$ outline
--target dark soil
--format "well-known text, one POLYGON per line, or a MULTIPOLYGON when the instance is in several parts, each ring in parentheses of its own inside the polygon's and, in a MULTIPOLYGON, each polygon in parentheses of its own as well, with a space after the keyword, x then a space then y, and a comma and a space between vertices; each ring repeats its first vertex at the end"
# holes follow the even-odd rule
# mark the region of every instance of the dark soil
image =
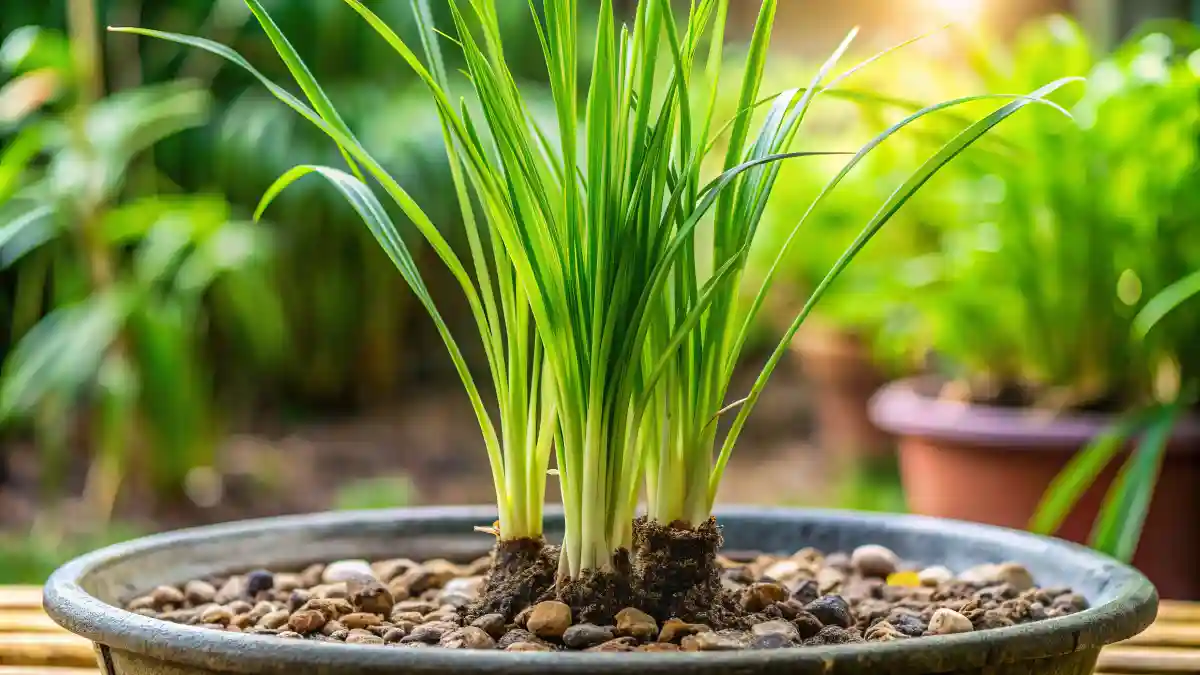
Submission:
POLYGON ((666 525, 640 517, 634 524, 635 565, 633 579, 634 595, 643 609, 661 623, 671 618, 678 618, 689 623, 698 623, 722 627, 736 623, 736 602, 721 584, 721 568, 717 562, 717 551, 722 547, 723 539, 715 518, 711 518, 694 529, 681 521, 666 525))
MULTIPOLYGON (((290 573, 256 570, 245 574, 196 580, 178 587, 163 586, 126 603, 127 610, 173 622, 218 630, 350 644, 386 645, 398 648, 501 649, 508 651, 692 651, 791 648, 876 641, 890 641, 1009 627, 1086 610, 1087 600, 1065 588, 1038 588, 1026 568, 1016 563, 983 565, 955 574, 942 567, 918 571, 882 547, 861 547, 850 555, 804 549, 789 556, 759 555, 732 560, 712 554, 720 586, 720 611, 697 606, 698 597, 675 583, 618 559, 615 572, 563 584, 557 600, 545 599, 516 610, 522 602, 531 602, 555 548, 526 540, 508 543, 492 556, 461 565, 441 559, 419 563, 404 559, 375 562, 341 561, 290 573), (663 612, 672 602, 697 619, 708 615, 713 623, 651 616, 647 611, 663 612), (660 593, 650 602, 637 594, 627 595, 621 581, 631 579, 660 593), (539 570, 532 575, 522 565, 539 570)), ((643 524, 641 544, 651 550, 674 545, 707 558, 710 545, 721 540, 715 522, 685 533, 643 524)), ((687 570, 708 584, 710 573, 686 561, 659 559, 670 568, 687 570)))
POLYGON ((579 622, 606 625, 613 623, 617 612, 631 604, 631 576, 632 568, 628 551, 618 550, 613 559, 613 569, 609 571, 590 571, 578 579, 560 580, 557 591, 557 599, 570 607, 579 622))
POLYGON ((501 540, 497 542, 492 555, 492 564, 483 584, 480 598, 469 606, 466 616, 471 621, 488 614, 500 614, 507 618, 512 618, 520 611, 552 595, 558 566, 558 547, 545 544, 543 540, 522 538, 513 540, 501 540))

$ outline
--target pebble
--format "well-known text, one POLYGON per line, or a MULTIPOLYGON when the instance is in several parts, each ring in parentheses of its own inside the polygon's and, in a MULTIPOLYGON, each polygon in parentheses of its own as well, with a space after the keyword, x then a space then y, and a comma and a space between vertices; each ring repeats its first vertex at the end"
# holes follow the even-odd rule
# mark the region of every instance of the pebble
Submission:
POLYGON ((470 595, 463 593, 447 593, 443 592, 439 597, 439 601, 445 606, 447 605, 456 610, 465 607, 475 601, 477 595, 470 595))
POLYGON ((795 642, 791 640, 786 636, 778 634, 767 634, 769 635, 755 636, 752 640, 748 648, 757 650, 768 649, 777 649, 795 646, 795 642))
POLYGON ((275 584, 274 575, 269 571, 260 569, 253 571, 246 575, 245 582, 245 593, 252 598, 257 596, 258 593, 269 591, 273 589, 275 584))
POLYGON ((294 574, 281 573, 274 575, 274 589, 285 594, 290 593, 298 589, 303 588, 304 585, 300 575, 294 574))
POLYGON ((547 601, 535 604, 527 622, 527 627, 529 631, 540 637, 547 638, 561 638, 572 622, 571 610, 566 604, 556 601, 547 601))
POLYGON ((385 643, 399 643, 407 634, 406 630, 396 627, 388 629, 382 637, 385 643))
POLYGON ((896 572, 899 566, 899 557, 890 549, 881 545, 870 544, 856 547, 850 557, 851 567, 864 577, 885 578, 896 572))
POLYGON ((241 579, 235 576, 229 578, 219 589, 214 597, 213 601, 219 604, 227 604, 242 597, 243 593, 243 587, 241 579))
POLYGON ((506 632, 502 637, 498 639, 498 644, 501 648, 505 648, 510 645, 515 643, 526 642, 537 643, 542 641, 527 630, 517 628, 506 632))
POLYGON ((149 595, 155 608, 162 609, 169 606, 175 608, 182 606, 185 602, 185 594, 175 587, 163 585, 155 588, 149 595))
POLYGON ((262 628, 269 629, 277 629, 287 624, 291 614, 286 610, 277 610, 266 615, 260 619, 257 625, 262 628))
POLYGON ((833 594, 840 592, 846 580, 846 574, 837 568, 825 567, 818 572, 816 579, 818 592, 823 595, 833 594))
POLYGON ((478 596, 485 580, 483 576, 452 578, 444 584, 440 596, 443 597, 450 594, 460 594, 474 597, 478 596))
POLYGON ((756 612, 761 611, 772 604, 787 599, 788 595, 787 589, 782 584, 771 582, 760 582, 749 585, 743 593, 741 601, 743 608, 750 612, 756 612))
POLYGON ((338 583, 325 584, 311 588, 312 596, 323 599, 346 599, 349 594, 348 588, 346 582, 336 582, 338 583))
POLYGON ((340 617, 340 622, 350 629, 365 629, 382 624, 382 618, 376 614, 364 612, 355 612, 340 617))
POLYGON ((677 618, 673 618, 666 621, 658 638, 658 642, 669 643, 677 643, 683 638, 703 632, 711 632, 711 628, 708 625, 687 623, 677 618))
POLYGON ((562 633, 562 642, 573 649, 584 649, 604 643, 614 638, 614 633, 608 628, 586 623, 571 626, 562 633))
POLYGON ((504 651, 513 652, 552 652, 553 648, 544 644, 528 642, 515 642, 504 648, 504 651))
POLYGON ((885 620, 877 623, 873 626, 865 633, 864 638, 868 641, 892 641, 900 639, 906 639, 909 637, 900 631, 890 622, 885 620))
POLYGON ((819 585, 816 579, 807 579, 798 581, 795 585, 791 587, 791 599, 795 600, 803 605, 808 603, 820 597, 819 585))
POLYGON ((828 595, 814 601, 806 606, 805 610, 819 621, 824 627, 835 626, 848 629, 854 623, 849 606, 845 599, 840 596, 828 595))
POLYGON ((1018 592, 1023 592, 1034 587, 1034 580, 1027 568, 1020 564, 1015 562, 1007 562, 996 566, 994 579, 998 582, 1007 584, 1011 586, 1018 592))
POLYGON ((387 583, 411 569, 420 567, 419 563, 407 558, 396 558, 377 562, 370 565, 373 576, 382 582, 387 583))
POLYGON ((423 642, 431 644, 438 643, 444 635, 458 629, 458 626, 445 622, 432 622, 416 626, 407 636, 400 640, 405 643, 416 642, 423 642))
POLYGON ((922 569, 918 574, 918 580, 921 585, 929 587, 936 587, 942 584, 950 582, 954 579, 954 574, 948 567, 937 565, 922 569))
POLYGON ((823 627, 822 623, 814 616, 810 613, 806 611, 801 611, 792 622, 797 629, 802 639, 807 639, 817 634, 823 627))
POLYGON ((423 616, 438 610, 439 606, 435 603, 422 600, 404 600, 396 603, 393 612, 413 612, 423 616))
POLYGON ((351 630, 344 640, 348 644, 373 645, 382 645, 385 643, 383 639, 375 635, 368 632, 359 632, 351 630))
POLYGON ((288 626, 294 631, 298 633, 305 634, 320 630, 328 620, 322 612, 312 609, 295 612, 288 620, 288 626))
POLYGON ((340 622, 335 620, 325 622, 320 631, 324 636, 331 636, 335 633, 345 631, 348 633, 347 627, 340 622))
POLYGON ((843 552, 835 552, 825 557, 824 562, 826 568, 832 568, 840 571, 844 573, 849 573, 852 567, 849 555, 843 552))
POLYGON ((623 609, 616 614, 616 635, 624 637, 633 637, 644 641, 654 639, 659 633, 657 622, 652 616, 636 608, 628 607, 623 609))
POLYGON ((392 611, 390 615, 390 619, 393 623, 410 622, 416 624, 423 623, 423 613, 408 611, 402 611, 397 608, 392 611))
POLYGON ((730 651, 743 649, 747 644, 734 638, 711 632, 703 632, 683 638, 681 645, 682 651, 730 651))
POLYGON ((310 592, 306 590, 296 589, 289 594, 287 602, 288 609, 293 612, 298 610, 311 600, 312 596, 310 592))
POLYGON ((291 639, 303 639, 304 636, 299 633, 292 631, 283 631, 276 634, 280 638, 291 639))
POLYGON ((348 600, 357 611, 389 616, 395 603, 394 599, 389 589, 373 577, 355 577, 347 582, 348 600))
POLYGON ((772 636, 781 636, 789 641, 800 641, 800 635, 797 627, 788 621, 780 620, 773 620, 757 624, 753 626, 751 632, 755 637, 772 636))
POLYGON ((325 565, 320 563, 316 563, 306 567, 300 574, 301 586, 310 588, 320 584, 324 570, 325 565))
POLYGON ((812 572, 811 567, 797 560, 791 559, 785 559, 773 563, 764 570, 763 575, 777 581, 784 582, 791 581, 803 575, 807 575, 811 576, 812 572))
POLYGON ((985 585, 993 582, 997 577, 997 571, 998 565, 988 563, 974 566, 964 571, 958 575, 958 579, 964 582, 974 584, 985 585))
POLYGON ((482 629, 474 626, 468 626, 448 633, 443 636, 439 643, 442 647, 457 649, 493 649, 496 645, 495 640, 482 629))
POLYGON ((594 652, 631 652, 636 650, 637 644, 637 639, 630 637, 619 637, 588 648, 583 651, 594 652))
POLYGON ((321 583, 326 584, 334 584, 347 581, 356 577, 372 577, 374 574, 368 562, 360 559, 341 560, 331 563, 325 567, 321 575, 321 583))
POLYGON ((471 623, 471 625, 482 629, 495 639, 499 639, 504 635, 506 627, 506 620, 502 614, 494 613, 481 616, 471 623))
POLYGON ((134 599, 127 604, 128 611, 135 612, 139 612, 145 610, 154 610, 155 602, 153 598, 149 596, 143 596, 134 599))
POLYGON ((228 608, 218 605, 213 605, 201 613, 200 618, 201 622, 207 624, 220 624, 224 625, 229 624, 234 615, 228 608))
POLYGON ((863 638, 847 629, 839 626, 826 626, 814 636, 805 641, 805 646, 814 646, 843 644, 863 642, 863 638))
POLYGON ((970 620, 958 612, 945 608, 940 608, 935 611, 929 622, 928 633, 935 635, 944 635, 968 632, 972 632, 974 628, 970 620))
POLYGON ((194 580, 186 583, 183 590, 186 601, 194 605, 201 605, 213 602, 216 594, 216 589, 210 584, 201 580, 194 580))

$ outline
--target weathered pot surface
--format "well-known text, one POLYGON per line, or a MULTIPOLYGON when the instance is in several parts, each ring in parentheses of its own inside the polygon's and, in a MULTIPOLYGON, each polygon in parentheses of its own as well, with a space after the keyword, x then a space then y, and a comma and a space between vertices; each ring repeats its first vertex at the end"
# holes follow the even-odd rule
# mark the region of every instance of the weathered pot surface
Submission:
MULTIPOLYGON (((899 437, 898 448, 903 486, 910 511, 924 515, 973 521, 1007 527, 1024 528, 1035 512, 1046 489, 1077 452, 1119 419, 1115 415, 1090 412, 1055 412, 1025 408, 975 404, 937 398, 938 381, 931 378, 914 378, 889 383, 871 400, 872 419, 882 428, 899 437)), ((1200 508, 1200 418, 1186 415, 1175 425, 1152 502, 1133 563, 1149 577, 1164 597, 1189 600, 1200 599, 1200 536, 1191 516, 1200 508)), ((1105 497, 1124 459, 1118 458, 1099 474, 1061 526, 1056 535, 1075 542, 1087 542, 1105 497)))
MULTIPOLYGON (((521 653, 437 649, 417 650, 285 640, 171 624, 125 611, 113 606, 157 585, 180 582, 203 575, 265 567, 278 569, 350 557, 471 558, 487 550, 489 539, 471 531, 472 526, 493 521, 494 509, 466 507, 335 513, 251 521, 167 533, 109 547, 68 563, 52 575, 45 588, 45 608, 56 622, 97 643, 100 662, 107 675, 197 675, 215 673, 275 673, 293 675, 512 673, 670 673, 755 674, 760 673, 910 675, 933 673, 1085 675, 1091 673, 1101 646, 1138 634, 1155 618, 1158 597, 1148 580, 1135 570, 1079 546, 1004 529, 929 518, 802 510, 739 508, 718 511, 728 550, 790 552, 807 545, 834 552, 866 543, 881 543, 914 562, 963 569, 979 563, 1015 560, 1026 565, 1042 585, 1069 585, 1088 598, 1093 608, 1073 615, 989 631, 888 642, 761 651, 686 653, 521 653)), ((547 517, 549 535, 561 528, 561 516, 547 517)))

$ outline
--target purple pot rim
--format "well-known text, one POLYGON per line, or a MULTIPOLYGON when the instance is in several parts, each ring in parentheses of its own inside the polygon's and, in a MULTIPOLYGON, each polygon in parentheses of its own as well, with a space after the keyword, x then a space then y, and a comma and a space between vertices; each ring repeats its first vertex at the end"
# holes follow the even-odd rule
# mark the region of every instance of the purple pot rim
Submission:
MULTIPOLYGON (((895 435, 979 446, 1031 451, 1048 450, 1075 450, 1086 444, 1121 418, 1120 414, 1070 411, 1064 412, 1042 410, 1025 407, 1008 407, 947 400, 921 393, 922 386, 934 379, 926 376, 901 379, 886 384, 869 401, 869 418, 881 430, 895 435)), ((1200 453, 1200 417, 1188 413, 1175 424, 1171 439, 1171 452, 1200 453)))

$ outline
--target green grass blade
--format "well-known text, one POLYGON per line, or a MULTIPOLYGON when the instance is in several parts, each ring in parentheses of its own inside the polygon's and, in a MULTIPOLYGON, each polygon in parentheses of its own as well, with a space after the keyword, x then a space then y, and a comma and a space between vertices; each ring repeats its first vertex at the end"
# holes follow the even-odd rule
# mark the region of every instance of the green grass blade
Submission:
MULTIPOLYGON (((764 387, 800 326, 831 285, 864 247, 904 204, 942 168, 998 124, 1030 104, 1039 103, 1062 109, 1043 98, 1058 89, 1080 78, 1064 78, 1042 87, 1027 96, 1014 100, 969 126, 932 156, 899 187, 891 195, 818 285, 778 344, 772 355, 764 366, 727 434, 710 480, 710 507, 734 444, 764 387)), ((932 105, 928 114, 941 108, 932 105)), ((854 158, 861 158, 861 153, 854 158)))
POLYGON ((467 391, 479 423, 485 434, 486 445, 498 499, 502 505, 508 502, 504 487, 504 473, 501 454, 495 431, 461 351, 429 294, 414 260, 386 211, 367 186, 352 175, 331 167, 303 165, 294 168, 283 175, 266 191, 255 213, 255 219, 259 218, 279 194, 298 180, 310 174, 319 174, 339 191, 361 218, 429 314, 449 352, 455 368, 467 391))
POLYGON ((1133 437, 1143 430, 1152 417, 1147 410, 1125 417, 1093 439, 1085 448, 1076 453, 1048 487, 1029 525, 1030 531, 1041 534, 1054 534, 1078 501, 1112 459, 1133 437))
POLYGON ((1154 415, 1132 455, 1110 489, 1093 530, 1090 542, 1093 547, 1118 559, 1127 562, 1132 559, 1143 528, 1172 429, 1182 410, 1180 403, 1153 408, 1154 415))
POLYGON ((1133 328, 1135 336, 1140 339, 1144 339, 1154 327, 1168 314, 1185 302, 1200 293, 1200 269, 1169 285, 1157 294, 1138 312, 1133 321, 1133 328))

